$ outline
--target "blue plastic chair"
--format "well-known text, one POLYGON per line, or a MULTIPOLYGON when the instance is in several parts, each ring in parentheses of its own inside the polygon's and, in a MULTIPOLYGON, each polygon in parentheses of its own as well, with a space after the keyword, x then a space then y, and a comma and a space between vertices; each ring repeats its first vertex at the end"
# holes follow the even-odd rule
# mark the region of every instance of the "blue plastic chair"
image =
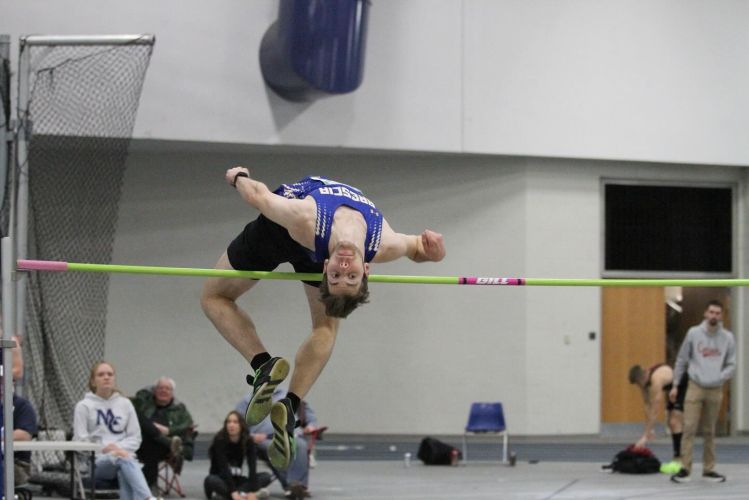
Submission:
POLYGON ((463 460, 466 464, 468 460, 467 439, 468 434, 476 434, 495 433, 503 436, 503 456, 502 463, 508 463, 508 434, 505 421, 502 404, 500 402, 489 403, 476 402, 472 403, 467 424, 463 436, 463 460))

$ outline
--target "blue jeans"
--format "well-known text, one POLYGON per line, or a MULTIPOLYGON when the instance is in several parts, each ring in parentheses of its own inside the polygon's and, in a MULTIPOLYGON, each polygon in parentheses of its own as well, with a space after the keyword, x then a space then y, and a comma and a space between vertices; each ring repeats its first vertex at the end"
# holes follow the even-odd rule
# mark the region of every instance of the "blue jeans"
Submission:
MULTIPOLYGON (((307 442, 304 436, 297 433, 295 437, 297 448, 296 456, 290 464, 288 469, 284 471, 277 471, 280 481, 289 484, 293 482, 298 482, 307 487, 309 480, 309 469, 308 446, 307 442)), ((256 445, 267 453, 268 448, 272 445, 272 439, 267 439, 258 445, 256 445)))
POLYGON ((111 480, 117 478, 119 482, 119 491, 121 500, 145 500, 152 497, 151 491, 147 484, 139 463, 133 458, 127 458, 115 457, 111 455, 104 455, 97 458, 96 462, 95 479, 100 480, 111 480))

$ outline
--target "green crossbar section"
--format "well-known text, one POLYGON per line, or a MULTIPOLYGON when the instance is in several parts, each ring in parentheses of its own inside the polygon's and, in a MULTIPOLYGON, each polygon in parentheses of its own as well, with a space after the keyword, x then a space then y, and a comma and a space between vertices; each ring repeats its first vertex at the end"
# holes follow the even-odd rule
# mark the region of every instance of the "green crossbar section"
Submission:
MULTIPOLYGON (((738 287, 749 286, 749 279, 553 279, 531 278, 522 279, 514 278, 472 278, 441 276, 375 275, 369 275, 369 281, 383 283, 440 284, 466 284, 510 286, 517 285, 555 287, 571 286, 586 287, 633 287, 656 286, 709 287, 738 287)), ((171 276, 214 277, 255 279, 321 281, 322 275, 318 273, 306 273, 209 269, 150 266, 77 263, 55 263, 43 261, 21 261, 18 268, 22 270, 47 270, 158 275, 171 276), (36 267, 34 263, 60 264, 57 268, 36 267)))
POLYGON ((606 287, 635 287, 654 286, 663 287, 670 286, 693 287, 738 287, 749 286, 749 279, 542 279, 528 278, 524 280, 526 286, 570 286, 593 287, 601 286, 606 287))

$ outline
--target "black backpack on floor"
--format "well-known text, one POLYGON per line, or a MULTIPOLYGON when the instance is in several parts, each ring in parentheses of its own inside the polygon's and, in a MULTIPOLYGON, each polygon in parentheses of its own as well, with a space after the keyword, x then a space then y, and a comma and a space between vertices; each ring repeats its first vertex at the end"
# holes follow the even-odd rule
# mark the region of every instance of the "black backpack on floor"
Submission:
POLYGON ((639 474, 656 473, 660 472, 661 463, 648 448, 636 448, 632 444, 625 449, 616 454, 611 464, 602 466, 605 469, 611 469, 612 472, 617 472, 631 474, 639 474))
POLYGON ((462 453, 456 448, 452 446, 433 438, 427 437, 421 441, 417 456, 426 465, 455 465, 462 457, 462 453))

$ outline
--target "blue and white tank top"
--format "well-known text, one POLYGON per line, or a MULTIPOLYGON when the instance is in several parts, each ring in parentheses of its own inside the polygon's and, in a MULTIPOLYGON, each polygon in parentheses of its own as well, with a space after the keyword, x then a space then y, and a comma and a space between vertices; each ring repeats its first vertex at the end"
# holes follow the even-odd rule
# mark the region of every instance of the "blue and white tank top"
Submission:
POLYGON ((317 208, 315 234, 315 251, 308 250, 311 258, 317 262, 321 262, 329 257, 329 242, 334 215, 337 208, 344 205, 361 213, 365 220, 367 228, 365 243, 365 262, 371 262, 378 250, 380 245, 383 221, 383 217, 372 201, 365 197, 359 189, 339 182, 316 176, 311 176, 290 184, 282 184, 273 193, 292 199, 301 199, 311 196, 316 200, 317 208))

